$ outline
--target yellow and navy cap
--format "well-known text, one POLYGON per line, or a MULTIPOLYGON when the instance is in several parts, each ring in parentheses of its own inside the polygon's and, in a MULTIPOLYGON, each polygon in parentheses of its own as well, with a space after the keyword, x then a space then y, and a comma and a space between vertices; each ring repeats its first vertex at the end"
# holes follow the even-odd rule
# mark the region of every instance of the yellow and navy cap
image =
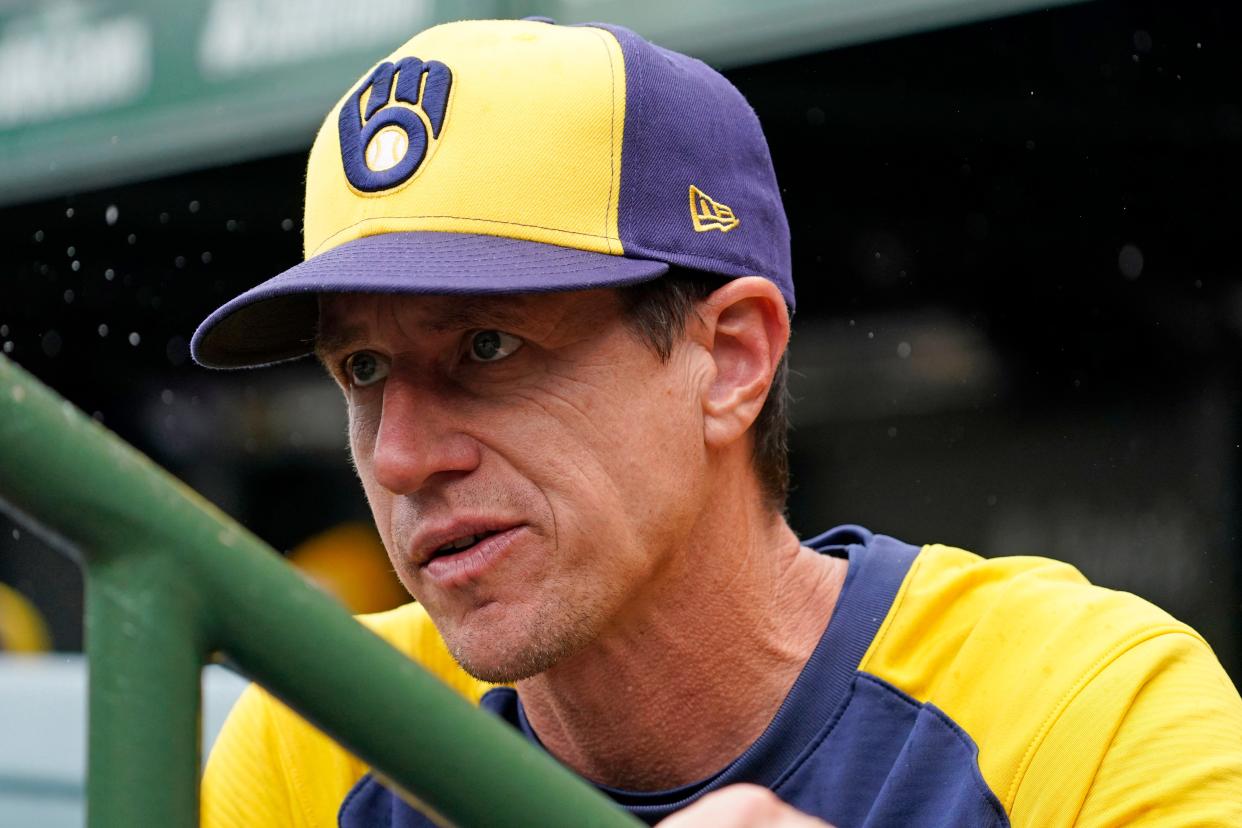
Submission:
POLYGON ((659 277, 672 265, 730 278, 754 274, 773 280, 793 309, 788 227, 766 143, 754 112, 734 86, 702 62, 657 46, 622 27, 605 24, 562 26, 530 18, 518 21, 461 21, 424 30, 364 75, 327 116, 314 141, 308 162, 302 263, 238 296, 208 316, 190 343, 195 360, 209 367, 250 367, 304 356, 313 350, 320 293, 485 294, 569 290, 630 284, 659 277))

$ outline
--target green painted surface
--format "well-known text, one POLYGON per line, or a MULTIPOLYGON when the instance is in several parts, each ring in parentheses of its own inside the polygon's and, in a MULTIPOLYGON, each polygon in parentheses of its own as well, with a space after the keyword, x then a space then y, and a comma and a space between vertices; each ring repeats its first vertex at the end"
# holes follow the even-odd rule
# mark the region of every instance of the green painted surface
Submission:
POLYGON ((0 356, 0 506, 25 525, 83 562, 87 583, 87 635, 90 664, 90 728, 88 754, 88 811, 91 828, 130 828, 135 825, 187 826, 196 824, 199 756, 199 669, 210 654, 220 654, 447 821, 460 826, 633 826, 637 822, 496 718, 481 711, 349 617, 339 605, 303 581, 276 553, 133 449, 7 359, 0 356))
MULTIPOLYGON (((87 820, 90 827, 157 825, 169 828, 192 828, 197 824, 200 757, 200 675, 204 650, 204 624, 210 619, 202 610, 206 597, 185 574, 176 555, 146 544, 144 527, 129 526, 124 547, 99 555, 86 554, 86 648, 90 666, 88 702, 87 820)), ((108 547, 120 540, 115 532, 109 532, 108 547)))
POLYGON ((43 1, 9 0, 0 3, 0 203, 11 203, 308 147, 322 118, 356 76, 419 29, 436 22, 472 17, 550 16, 564 23, 604 20, 628 26, 662 45, 690 53, 723 68, 1076 2, 1068 0, 792 0, 666 3, 661 0, 367 0, 188 0, 172 4, 150 0, 43 1))
POLYGON ((322 116, 368 66, 420 29, 453 16, 498 16, 504 4, 490 0, 371 0, 363 4, 332 0, 199 0, 169 4, 155 0, 98 0, 92 3, 26 1, 0 6, 0 204, 44 195, 95 188, 119 181, 147 178, 182 169, 268 155, 310 145, 322 116))

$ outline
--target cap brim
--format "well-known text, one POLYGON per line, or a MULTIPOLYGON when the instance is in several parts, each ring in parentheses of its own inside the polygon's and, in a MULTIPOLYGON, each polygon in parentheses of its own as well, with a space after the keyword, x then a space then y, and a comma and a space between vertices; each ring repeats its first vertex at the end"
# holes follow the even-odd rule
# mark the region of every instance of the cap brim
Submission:
POLYGON ((502 237, 433 232, 401 232, 369 236, 353 240, 314 257, 253 288, 220 307, 199 326, 191 341, 191 356, 202 366, 217 368, 256 367, 305 356, 313 351, 318 319, 318 294, 327 293, 444 294, 486 294, 565 291, 632 284, 658 277, 669 270, 665 262, 631 258, 502 237))

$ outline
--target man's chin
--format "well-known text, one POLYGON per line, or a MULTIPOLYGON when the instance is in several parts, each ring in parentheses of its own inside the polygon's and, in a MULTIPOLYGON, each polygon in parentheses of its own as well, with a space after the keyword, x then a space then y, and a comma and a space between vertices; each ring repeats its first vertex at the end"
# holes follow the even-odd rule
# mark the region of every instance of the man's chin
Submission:
POLYGON ((468 629, 441 630, 450 652, 461 667, 474 678, 494 684, 509 684, 524 680, 544 672, 583 648, 591 638, 584 624, 575 624, 571 618, 554 619, 544 615, 541 623, 529 619, 493 618, 486 623, 479 623, 482 619, 474 618, 468 629))
POLYGON ((530 678, 543 672, 556 662, 547 663, 538 659, 528 658, 515 659, 509 658, 500 660, 484 657, 478 659, 467 652, 451 649, 452 654, 464 671, 476 679, 492 684, 512 684, 530 678))

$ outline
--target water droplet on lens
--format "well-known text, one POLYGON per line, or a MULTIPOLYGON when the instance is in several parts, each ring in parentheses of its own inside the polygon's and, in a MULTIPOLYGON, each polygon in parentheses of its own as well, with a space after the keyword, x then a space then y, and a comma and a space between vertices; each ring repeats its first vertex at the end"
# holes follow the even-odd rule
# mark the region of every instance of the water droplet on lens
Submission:
POLYGON ((65 289, 63 296, 65 304, 70 304, 74 301, 75 295, 74 291, 71 289, 65 289))
POLYGON ((282 230, 286 231, 292 231, 294 224, 291 218, 286 218, 282 220, 281 225, 282 230))
POLYGON ((141 339, 139 333, 135 332, 131 332, 128 337, 128 340, 131 346, 136 346, 140 343, 141 339))
POLYGON ((67 208, 65 214, 67 218, 71 218, 74 216, 75 212, 74 208, 70 207, 71 208, 67 208))
POLYGON ((109 326, 105 323, 101 323, 97 329, 98 333, 101 338, 107 336, 109 332, 109 326))
POLYGON ((105 211, 105 221, 108 226, 114 226, 117 222, 119 218, 119 208, 115 205, 109 205, 105 211))
POLYGON ((1125 244, 1118 253, 1118 266, 1121 273, 1126 279, 1133 280, 1138 279, 1144 269, 1144 257, 1140 248, 1133 244, 1125 244))
POLYGON ((38 229, 34 234, 33 238, 35 242, 42 242, 44 238, 44 231, 38 229))
POLYGON ((200 202, 196 200, 191 200, 188 205, 188 209, 190 213, 195 213, 199 212, 200 206, 200 202))
POLYGON ((187 340, 179 334, 170 338, 166 344, 166 357, 171 365, 178 367, 185 364, 189 357, 189 349, 187 340))
POLYGON ((61 335, 54 329, 46 332, 41 339, 41 347, 45 355, 50 358, 54 358, 60 353, 63 342, 61 335))
POLYGON ((909 358, 912 352, 912 348, 909 342, 901 341, 897 347, 897 354, 899 358, 904 359, 909 358))

